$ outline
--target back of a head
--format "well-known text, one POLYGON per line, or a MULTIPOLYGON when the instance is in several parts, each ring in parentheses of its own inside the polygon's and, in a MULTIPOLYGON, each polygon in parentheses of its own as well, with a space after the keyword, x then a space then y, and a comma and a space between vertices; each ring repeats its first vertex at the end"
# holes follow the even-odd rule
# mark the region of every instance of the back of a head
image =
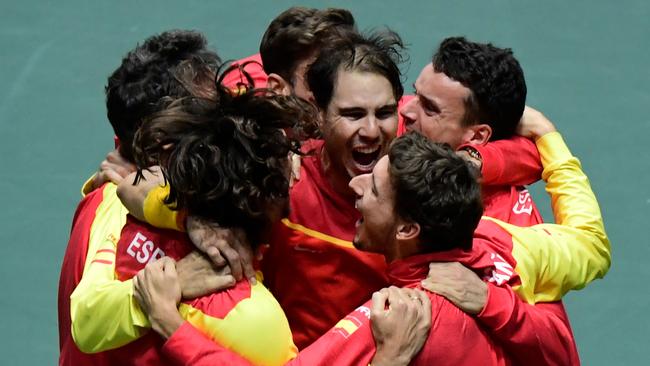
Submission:
POLYGON ((225 87, 217 86, 217 101, 194 98, 186 98, 175 101, 166 109, 153 115, 136 133, 136 165, 140 168, 161 164, 162 171, 170 186, 170 195, 167 200, 168 204, 175 203, 177 209, 185 209, 191 214, 217 223, 225 227, 239 227, 244 229, 252 243, 256 243, 260 231, 270 219, 269 210, 278 206, 277 202, 288 197, 288 151, 299 152, 298 138, 291 137, 282 130, 298 127, 305 123, 313 123, 315 111, 312 106, 296 97, 273 95, 266 95, 262 92, 250 91, 233 97, 225 87))
POLYGON ((291 81, 296 68, 299 63, 312 55, 328 42, 329 38, 336 37, 339 31, 355 30, 355 20, 349 10, 333 8, 321 10, 301 7, 292 7, 279 15, 271 22, 263 36, 260 46, 260 52, 265 72, 269 74, 273 73, 277 74, 286 80, 291 81))
POLYGON ((375 73, 384 77, 390 82, 396 100, 400 99, 403 94, 399 65, 402 61, 403 42, 398 34, 390 30, 376 31, 366 35, 355 32, 341 32, 336 40, 332 42, 327 46, 321 49, 318 56, 309 68, 306 75, 307 82, 317 104, 320 109, 326 109, 332 98, 339 70, 375 73))
POLYGON ((491 140, 508 138, 513 135, 524 110, 527 91, 523 70, 510 49, 496 47, 491 44, 478 43, 469 41, 463 37, 453 37, 443 40, 432 60, 435 71, 443 73, 450 78, 459 82, 472 91, 472 95, 466 103, 467 110, 464 123, 468 125, 483 123, 490 125, 492 129, 491 140))
POLYGON ((221 61, 216 53, 207 49, 207 43, 202 34, 193 31, 173 30, 150 37, 143 44, 139 45, 125 56, 121 64, 111 75, 105 88, 106 96, 107 115, 116 135, 120 140, 120 153, 128 160, 133 161, 132 148, 133 135, 145 117, 160 110, 159 100, 164 97, 178 98, 193 95, 209 96, 213 93, 214 77, 221 61))
POLYGON ((473 235, 483 211, 480 186, 477 180, 478 174, 477 170, 451 149, 448 145, 435 143, 415 132, 410 132, 394 140, 389 153, 390 169, 390 177, 395 193, 395 209, 398 217, 420 224, 420 241, 430 252, 441 251, 457 248, 471 249, 473 235))

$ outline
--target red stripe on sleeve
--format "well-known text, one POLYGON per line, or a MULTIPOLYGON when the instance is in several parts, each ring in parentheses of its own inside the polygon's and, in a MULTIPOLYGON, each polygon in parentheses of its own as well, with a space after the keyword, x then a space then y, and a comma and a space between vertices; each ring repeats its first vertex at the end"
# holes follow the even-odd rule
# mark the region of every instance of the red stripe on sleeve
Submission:
POLYGON ((96 259, 91 262, 92 263, 96 263, 105 264, 109 264, 107 265, 113 264, 113 261, 98 259, 96 259))

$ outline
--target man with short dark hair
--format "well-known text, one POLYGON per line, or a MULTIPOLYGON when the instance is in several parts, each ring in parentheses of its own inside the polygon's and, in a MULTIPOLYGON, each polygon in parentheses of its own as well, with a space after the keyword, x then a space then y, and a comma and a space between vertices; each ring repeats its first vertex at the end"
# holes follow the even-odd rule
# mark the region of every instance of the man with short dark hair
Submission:
MULTIPOLYGON (((254 82, 256 87, 267 87, 279 93, 296 95, 306 100, 310 99, 311 95, 306 84, 305 75, 309 65, 315 58, 319 50, 340 32, 356 31, 355 19, 348 10, 339 8, 320 9, 301 7, 291 7, 280 14, 272 20, 262 38, 259 48, 259 53, 237 61, 233 65, 242 67, 254 82)), ((224 84, 233 87, 250 83, 242 73, 230 73, 224 80, 224 84)))
MULTIPOLYGON (((120 153, 126 162, 133 163, 131 146, 134 133, 146 116, 160 109, 159 100, 166 96, 182 97, 192 95, 209 96, 215 73, 220 63, 218 55, 206 48, 207 43, 204 37, 197 32, 177 30, 162 33, 149 38, 126 55, 118 69, 109 77, 106 89, 107 114, 118 140, 120 153)), ((75 311, 75 306, 71 306, 70 296, 83 278, 87 280, 89 266, 92 261, 112 272, 114 263, 102 257, 103 253, 95 254, 104 240, 117 240, 128 213, 115 194, 116 185, 108 182, 86 195, 77 208, 73 222, 70 239, 63 260, 59 284, 59 309, 60 365, 102 363, 103 355, 84 355, 74 343, 72 325, 79 327, 76 316, 81 316, 82 311, 75 311)), ((102 317, 98 312, 91 315, 102 317)), ((93 294, 88 294, 89 298, 94 298, 93 294)))
POLYGON ((520 226, 529 226, 543 221, 528 192, 523 186, 538 181, 541 170, 537 151, 531 142, 514 134, 525 107, 527 90, 522 68, 510 49, 499 48, 489 44, 473 42, 461 37, 451 37, 442 41, 431 62, 423 68, 414 85, 416 97, 399 109, 405 123, 398 128, 398 135, 407 130, 416 130, 436 142, 445 142, 455 149, 467 150, 475 157, 483 160, 482 168, 485 207, 490 216, 520 226))
MULTIPOLYGON (((609 242, 605 233, 597 202, 576 158, 572 157, 559 135, 549 123, 547 127, 533 128, 530 136, 536 139, 544 167, 544 175, 558 225, 543 224, 522 228, 488 218, 481 219, 480 190, 469 167, 464 164, 447 148, 437 146, 420 135, 410 134, 396 140, 388 156, 378 163, 372 174, 356 177, 350 183, 358 195, 357 205, 362 217, 358 225, 355 246, 367 250, 383 253, 389 262, 388 274, 391 281, 402 278, 416 286, 426 276, 430 262, 459 262, 481 276, 489 284, 488 291, 491 307, 479 307, 470 312, 466 306, 461 306, 477 320, 517 364, 579 364, 579 359, 564 310, 543 302, 558 301, 568 289, 580 289, 594 279, 604 276, 610 265, 609 242), (474 242, 468 241, 474 231, 474 242)), ((533 118, 544 123, 545 118, 537 112, 533 118)), ((435 334, 435 323, 430 334, 435 334)))

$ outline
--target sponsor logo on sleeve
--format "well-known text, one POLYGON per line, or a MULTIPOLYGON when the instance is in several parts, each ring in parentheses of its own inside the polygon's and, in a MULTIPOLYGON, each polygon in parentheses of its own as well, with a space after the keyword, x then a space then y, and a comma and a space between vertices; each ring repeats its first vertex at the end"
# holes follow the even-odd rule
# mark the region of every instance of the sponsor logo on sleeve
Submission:
POLYGON ((512 210, 516 214, 521 214, 525 213, 526 214, 531 215, 533 207, 532 200, 530 195, 527 189, 525 189, 519 192, 519 197, 512 210))

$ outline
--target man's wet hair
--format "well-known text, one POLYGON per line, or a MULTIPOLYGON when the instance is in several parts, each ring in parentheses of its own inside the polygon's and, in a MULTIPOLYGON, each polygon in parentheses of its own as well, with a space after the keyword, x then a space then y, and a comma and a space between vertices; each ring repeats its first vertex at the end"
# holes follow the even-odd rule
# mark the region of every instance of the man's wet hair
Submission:
POLYGON ((395 194, 395 212, 400 218, 420 224, 420 241, 429 252, 442 251, 458 248, 469 250, 472 246, 473 234, 483 213, 480 185, 477 180, 478 172, 476 168, 457 154, 446 144, 435 143, 416 132, 409 132, 393 141, 389 153, 390 168, 389 172, 391 181, 395 194))
POLYGON ((213 94, 214 78, 221 63, 219 56, 207 48, 207 42, 203 35, 195 31, 179 30, 172 30, 151 37, 131 51, 124 57, 120 66, 111 74, 105 87, 107 116, 120 142, 119 153, 129 161, 133 161, 132 143, 134 134, 145 117, 161 109, 159 102, 163 97, 181 98, 194 95, 208 97, 213 94))
POLYGON ((331 101, 334 91, 339 72, 343 70, 373 73, 384 77, 390 82, 396 101, 401 98, 404 90, 401 81, 401 74, 399 66, 403 59, 401 52, 404 48, 402 40, 396 32, 389 30, 376 31, 366 35, 355 32, 340 33, 338 38, 320 51, 319 55, 309 68, 306 77, 309 87, 313 94, 317 105, 320 109, 325 110, 331 101))
POLYGON ((238 227, 244 229, 251 243, 257 243, 259 231, 268 223, 269 208, 288 197, 289 181, 288 152, 299 153, 301 136, 287 133, 283 130, 302 130, 305 124, 313 124, 317 114, 313 106, 297 97, 271 94, 267 91, 249 90, 235 96, 226 88, 217 84, 215 98, 209 99, 190 97, 169 102, 168 107, 148 118, 135 135, 134 149, 137 168, 142 169, 158 164, 170 186, 170 193, 165 202, 174 208, 218 224, 224 227, 238 227))
POLYGON ((432 60, 435 71, 443 73, 450 78, 459 82, 471 91, 470 97, 465 101, 466 111, 463 122, 465 126, 482 123, 490 125, 492 129, 491 140, 508 138, 512 136, 523 113, 526 99, 527 89, 523 71, 519 63, 510 48, 499 48, 489 43, 478 43, 469 41, 463 37, 451 37, 442 41, 432 60))
POLYGON ((263 36, 260 46, 260 53, 265 72, 269 74, 273 73, 277 74, 289 82, 294 83, 293 77, 298 64, 304 60, 316 54, 318 50, 325 45, 341 31, 356 30, 354 18, 348 10, 333 8, 321 10, 312 8, 298 7, 292 7, 280 14, 271 22, 263 36))

